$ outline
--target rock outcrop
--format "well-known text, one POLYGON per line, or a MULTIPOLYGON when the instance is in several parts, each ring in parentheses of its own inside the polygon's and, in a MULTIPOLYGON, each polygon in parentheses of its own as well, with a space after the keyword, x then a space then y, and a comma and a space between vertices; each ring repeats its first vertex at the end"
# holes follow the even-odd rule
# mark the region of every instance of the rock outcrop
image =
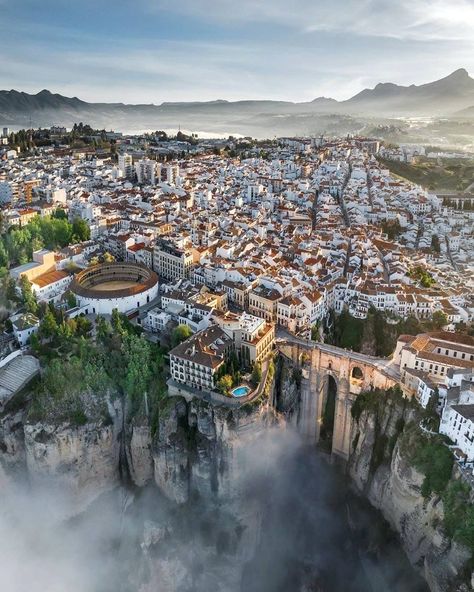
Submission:
POLYGON ((463 570, 470 555, 467 549, 451 541, 445 534, 442 527, 443 513, 443 503, 439 496, 433 495, 428 498, 423 497, 421 490, 424 476, 414 468, 404 456, 399 437, 405 424, 416 419, 416 414, 412 406, 388 403, 384 408, 384 412, 376 415, 367 411, 363 412, 358 421, 354 422, 352 433, 353 447, 348 467, 349 473, 358 490, 363 493, 375 508, 379 509, 393 528, 399 535, 404 548, 411 563, 420 569, 433 592, 445 592, 464 589, 459 588, 463 570), (379 448, 382 442, 386 449, 394 448, 382 462, 379 448))
POLYGON ((127 464, 131 481, 138 487, 142 487, 153 481, 154 475, 154 470, 152 454, 152 432, 150 427, 147 423, 140 425, 136 422, 132 421, 126 431, 127 435, 125 447, 127 464))
POLYGON ((20 410, 4 415, 0 420, 0 489, 5 485, 12 481, 20 480, 25 477, 26 471, 26 457, 23 426, 24 424, 24 411, 20 410))
POLYGON ((245 450, 274 418, 272 411, 268 410, 266 404, 249 410, 217 407, 195 398, 189 404, 182 398, 169 399, 167 411, 160 416, 158 433, 153 446, 154 478, 157 485, 167 497, 179 503, 184 503, 193 495, 205 497, 229 494, 229 483, 238 483, 238 477, 239 463, 245 450))
POLYGON ((84 510, 89 504, 103 493, 112 489, 120 483, 119 461, 120 457, 120 439, 122 428, 122 416, 118 403, 113 409, 113 420, 106 424, 102 422, 89 422, 81 426, 73 426, 69 424, 28 423, 24 425, 24 439, 27 470, 30 482, 35 486, 46 487, 51 490, 65 494, 70 503, 69 511, 74 514, 84 510))

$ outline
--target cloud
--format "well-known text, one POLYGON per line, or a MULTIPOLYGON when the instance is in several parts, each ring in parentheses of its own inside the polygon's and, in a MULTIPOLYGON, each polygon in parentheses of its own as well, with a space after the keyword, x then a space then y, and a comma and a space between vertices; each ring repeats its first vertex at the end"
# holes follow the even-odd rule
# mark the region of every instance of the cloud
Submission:
MULTIPOLYGON (((192 503, 179 507, 164 498, 153 485, 134 494, 121 488, 100 496, 83 514, 64 520, 64 510, 71 507, 68 492, 16 485, 2 492, 0 511, 0 590, 11 592, 171 592, 192 590, 196 592, 267 592, 320 589, 359 592, 370 589, 366 575, 373 561, 376 566, 375 576, 383 589, 413 592, 423 589, 400 549, 376 514, 364 508, 359 500, 349 494, 347 481, 318 456, 314 448, 303 446, 299 436, 290 429, 274 427, 252 436, 252 429, 241 435, 228 459, 231 464, 228 471, 219 478, 225 489, 216 500, 202 488, 201 495, 193 496, 192 503), (348 534, 347 512, 358 529, 348 534), (371 552, 378 540, 376 558, 371 552)), ((203 451, 204 464, 193 473, 205 481, 209 468, 203 451)))
MULTIPOLYGON (((109 30, 72 17, 67 6, 62 8, 56 1, 46 0, 47 7, 37 20, 7 16, 4 29, 4 58, 0 64, 0 77, 3 87, 35 92, 43 88, 93 101, 156 103, 171 101, 227 99, 276 99, 303 101, 322 95, 344 100, 368 86, 388 81, 404 84, 427 82, 441 77, 460 67, 474 70, 474 42, 467 34, 472 19, 473 4, 464 0, 453 0, 448 7, 438 0, 404 0, 394 3, 383 0, 294 0, 292 6, 282 0, 240 0, 237 10, 232 0, 137 0, 134 6, 119 1, 107 17, 114 21, 109 30), (144 20, 149 24, 142 31, 136 23, 144 20), (23 43, 16 43, 19 33, 23 43)), ((103 13, 109 3, 104 0, 98 5, 103 13)), ((86 13, 90 8, 90 0, 84 0, 86 13)))
POLYGON ((272 23, 287 28, 296 28, 303 32, 326 31, 350 32, 357 35, 416 40, 465 40, 473 43, 474 4, 469 0, 421 0, 400 0, 396 2, 389 0, 295 0, 290 4, 285 0, 240 0, 237 9, 234 0, 182 0, 178 2, 171 0, 145 0, 147 8, 153 12, 177 12, 184 16, 192 16, 208 21, 216 21, 224 25, 239 22, 272 23))

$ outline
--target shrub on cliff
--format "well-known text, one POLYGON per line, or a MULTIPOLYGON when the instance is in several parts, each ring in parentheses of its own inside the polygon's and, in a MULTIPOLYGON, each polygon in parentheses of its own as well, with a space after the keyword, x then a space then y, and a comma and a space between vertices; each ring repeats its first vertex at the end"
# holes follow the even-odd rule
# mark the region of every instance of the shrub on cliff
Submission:
POLYGON ((470 495, 471 491, 469 485, 460 481, 451 481, 446 488, 442 496, 444 508, 444 520, 443 524, 447 534, 455 540, 465 545, 474 553, 474 507, 471 501, 470 495))
POLYGON ((351 416, 358 422, 363 412, 375 413, 377 415, 385 409, 387 403, 397 404, 406 402, 407 400, 403 398, 402 390, 397 386, 385 390, 377 388, 373 388, 369 390, 361 392, 356 398, 351 408, 351 416))
MULTIPOLYGON (((397 386, 386 390, 375 388, 363 392, 358 395, 351 408, 351 415, 358 424, 363 412, 365 412, 372 416, 374 421, 374 439, 370 463, 370 470, 373 474, 381 464, 385 462, 390 462, 394 448, 399 436, 403 429, 405 420, 402 415, 396 422, 394 432, 390 437, 385 432, 386 416, 388 408, 392 408, 400 407, 402 414, 409 403, 403 396, 401 389, 397 386)), ((357 433, 353 442, 353 448, 356 449, 359 438, 357 433)))
POLYGON ((453 455, 443 442, 443 438, 438 435, 430 435, 423 433, 417 425, 413 424, 405 429, 401 443, 401 450, 402 456, 420 472, 424 475, 423 483, 420 491, 425 498, 433 493, 442 494, 446 488, 452 476, 453 460, 453 455))

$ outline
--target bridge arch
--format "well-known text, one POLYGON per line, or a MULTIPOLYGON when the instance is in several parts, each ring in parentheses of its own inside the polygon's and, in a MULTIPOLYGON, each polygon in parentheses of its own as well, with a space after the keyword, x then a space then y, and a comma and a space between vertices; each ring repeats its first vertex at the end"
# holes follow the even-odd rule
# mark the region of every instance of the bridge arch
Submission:
POLYGON ((332 451, 333 437, 335 428, 336 406, 339 388, 339 379, 335 373, 330 370, 325 372, 322 381, 322 385, 320 393, 320 399, 318 407, 318 425, 319 423, 318 437, 319 443, 322 448, 330 452, 332 451))
POLYGON ((333 455, 348 459, 350 451, 350 439, 352 422, 351 409, 353 401, 362 390, 371 386, 385 389, 398 383, 399 379, 397 373, 385 371, 383 361, 361 354, 356 354, 337 347, 312 342, 304 343, 298 338, 281 340, 278 344, 279 350, 287 357, 305 367, 303 378, 300 409, 298 417, 298 426, 307 441, 316 444, 320 440, 323 423, 332 428, 332 441, 329 447, 333 455), (333 418, 329 418, 328 400, 332 406, 332 399, 336 399, 333 418), (307 351, 308 359, 302 354, 307 351))
POLYGON ((351 367, 350 378, 358 381, 362 381, 364 378, 364 373, 362 369, 357 365, 355 365, 351 367))

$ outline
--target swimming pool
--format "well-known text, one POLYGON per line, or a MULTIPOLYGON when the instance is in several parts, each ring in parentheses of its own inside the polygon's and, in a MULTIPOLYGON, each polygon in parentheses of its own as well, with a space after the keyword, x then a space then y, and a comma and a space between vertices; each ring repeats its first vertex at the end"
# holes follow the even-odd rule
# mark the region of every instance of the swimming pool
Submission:
POLYGON ((246 395, 250 391, 249 387, 245 386, 241 386, 234 389, 233 388, 232 395, 235 397, 242 397, 246 395))

